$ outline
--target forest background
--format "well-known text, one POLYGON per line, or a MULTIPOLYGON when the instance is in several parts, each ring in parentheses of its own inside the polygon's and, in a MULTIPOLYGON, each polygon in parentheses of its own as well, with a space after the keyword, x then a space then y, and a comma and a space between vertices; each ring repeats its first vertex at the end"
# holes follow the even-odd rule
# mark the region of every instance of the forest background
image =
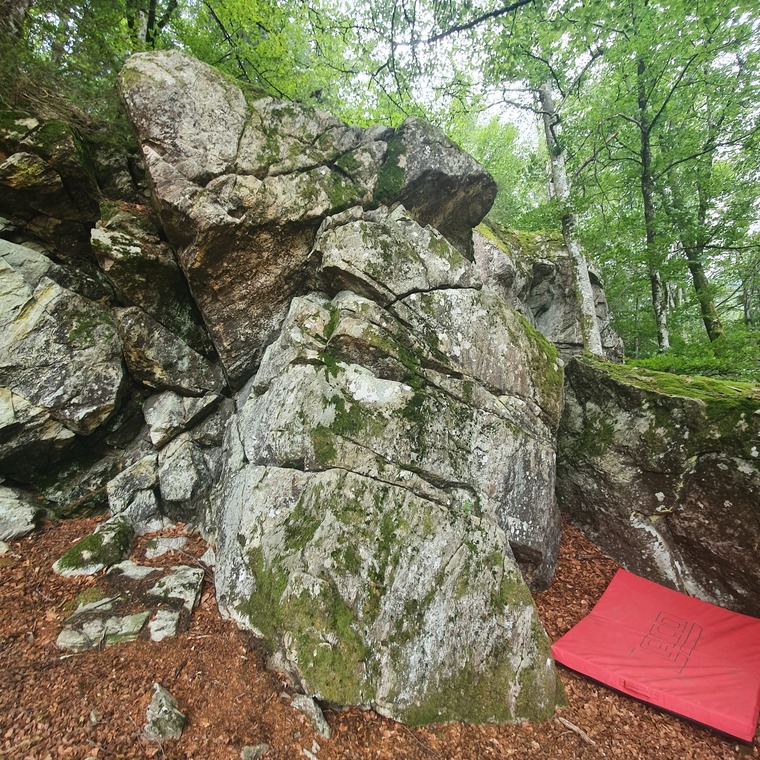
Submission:
MULTIPOLYGON (((96 140, 131 141, 115 81, 124 59, 136 51, 179 47, 234 77, 252 96, 265 95, 311 103, 355 125, 399 124, 410 114, 432 121, 488 168, 501 188, 490 217, 492 223, 545 236, 563 236, 578 270, 581 310, 588 317, 594 310, 582 286, 588 263, 604 282, 615 328, 623 339, 628 361, 655 369, 756 380, 760 372, 760 13, 754 0, 522 0, 506 4, 485 0, 0 0, 0 107, 67 118, 96 140)), ((583 339, 590 354, 602 352, 589 318, 583 339)))

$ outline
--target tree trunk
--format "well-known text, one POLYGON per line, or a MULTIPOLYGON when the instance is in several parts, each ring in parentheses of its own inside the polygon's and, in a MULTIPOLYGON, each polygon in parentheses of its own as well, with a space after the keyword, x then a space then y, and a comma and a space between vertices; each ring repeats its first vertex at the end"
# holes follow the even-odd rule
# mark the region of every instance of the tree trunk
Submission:
POLYGON ((647 113, 647 104, 645 74, 646 64, 640 56, 637 63, 641 175, 640 179, 644 213, 646 248, 648 273, 650 281, 653 308, 657 330, 658 345, 661 351, 670 349, 669 332, 667 322, 667 292, 659 270, 659 256, 656 237, 654 195, 655 191, 652 167, 650 124, 647 113))
POLYGON ((698 248, 690 247, 683 247, 700 307, 701 316, 710 341, 713 342, 724 335, 724 330, 713 299, 708 279, 704 270, 698 248))
POLYGON ((708 239, 705 229, 707 219, 708 203, 704 185, 704 176, 697 176, 698 208, 694 224, 690 225, 687 220, 688 216, 677 176, 672 171, 669 180, 673 206, 681 233, 682 250, 685 255, 700 308, 700 314, 709 339, 712 343, 725 334, 715 303, 709 281, 702 262, 708 239))
POLYGON ((545 83, 539 90, 539 96, 548 150, 551 164, 552 180, 556 196, 560 204, 562 229, 565 244, 574 266, 580 320, 584 350, 592 354, 604 358, 604 353, 596 313, 594 296, 586 260, 576 231, 577 219, 570 201, 570 188, 564 161, 564 154, 556 132, 558 118, 549 83, 545 83))
POLYGON ((749 328, 754 327, 756 323, 754 303, 756 299, 755 274, 753 273, 749 280, 746 278, 742 280, 742 302, 744 322, 745 326, 749 328))

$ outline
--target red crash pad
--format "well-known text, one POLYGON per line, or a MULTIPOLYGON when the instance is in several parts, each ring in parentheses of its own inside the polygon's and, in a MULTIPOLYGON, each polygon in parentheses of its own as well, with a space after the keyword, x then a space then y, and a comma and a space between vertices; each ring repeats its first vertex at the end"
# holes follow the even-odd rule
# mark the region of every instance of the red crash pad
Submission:
POLYGON ((555 659, 568 667, 629 695, 749 742, 754 738, 760 711, 760 620, 724 609, 663 587, 620 569, 590 614, 556 642, 552 648, 555 659))

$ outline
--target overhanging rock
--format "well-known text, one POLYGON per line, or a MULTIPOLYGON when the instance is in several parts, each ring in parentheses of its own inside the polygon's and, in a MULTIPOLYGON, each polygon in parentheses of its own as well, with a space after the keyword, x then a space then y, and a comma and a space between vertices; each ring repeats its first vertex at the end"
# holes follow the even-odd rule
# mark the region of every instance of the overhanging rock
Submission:
POLYGON ((121 75, 122 93, 139 139, 164 229, 179 253, 179 261, 231 383, 238 386, 253 373, 265 346, 275 337, 293 297, 306 292, 307 259, 320 223, 328 216, 357 205, 369 208, 402 200, 423 224, 433 223, 466 254, 472 249, 471 229, 491 207, 496 190, 494 181, 474 160, 457 149, 440 131, 412 120, 397 130, 381 127, 362 129, 349 127, 328 114, 302 105, 264 98, 248 105, 240 89, 212 68, 175 50, 138 54, 129 59, 121 75))

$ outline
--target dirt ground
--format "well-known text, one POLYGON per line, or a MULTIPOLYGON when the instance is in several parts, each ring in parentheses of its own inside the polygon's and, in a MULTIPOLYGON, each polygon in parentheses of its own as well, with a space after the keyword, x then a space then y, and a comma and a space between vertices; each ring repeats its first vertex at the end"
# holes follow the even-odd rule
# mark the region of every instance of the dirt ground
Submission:
MULTIPOLYGON (((25 539, 11 544, 11 553, 0 556, 0 758, 46 760, 56 758, 142 758, 216 760, 239 758, 244 745, 269 744, 266 760, 306 758, 304 750, 323 760, 335 758, 414 758, 618 758, 656 760, 760 757, 760 744, 745 745, 615 693, 565 669, 560 669, 569 704, 552 719, 539 724, 473 726, 453 724, 411 729, 367 711, 324 711, 333 735, 329 741, 317 735, 304 716, 290 705, 291 693, 276 675, 264 669, 265 653, 257 640, 221 619, 216 609, 211 572, 207 571, 200 603, 186 632, 160 642, 138 641, 84 654, 64 654, 54 644, 76 595, 97 582, 97 578, 60 579, 49 567, 74 541, 92 531, 96 521, 83 519, 50 524, 25 539), (152 744, 141 736, 153 683, 160 682, 174 695, 189 719, 181 740, 152 744)), ((618 567, 574 528, 565 526, 558 570, 550 589, 535 598, 542 618, 553 641, 582 618, 602 593, 618 567)), ((144 560, 144 538, 133 559, 150 564, 193 564, 206 548, 200 538, 191 534, 184 548, 152 561, 144 560)))

